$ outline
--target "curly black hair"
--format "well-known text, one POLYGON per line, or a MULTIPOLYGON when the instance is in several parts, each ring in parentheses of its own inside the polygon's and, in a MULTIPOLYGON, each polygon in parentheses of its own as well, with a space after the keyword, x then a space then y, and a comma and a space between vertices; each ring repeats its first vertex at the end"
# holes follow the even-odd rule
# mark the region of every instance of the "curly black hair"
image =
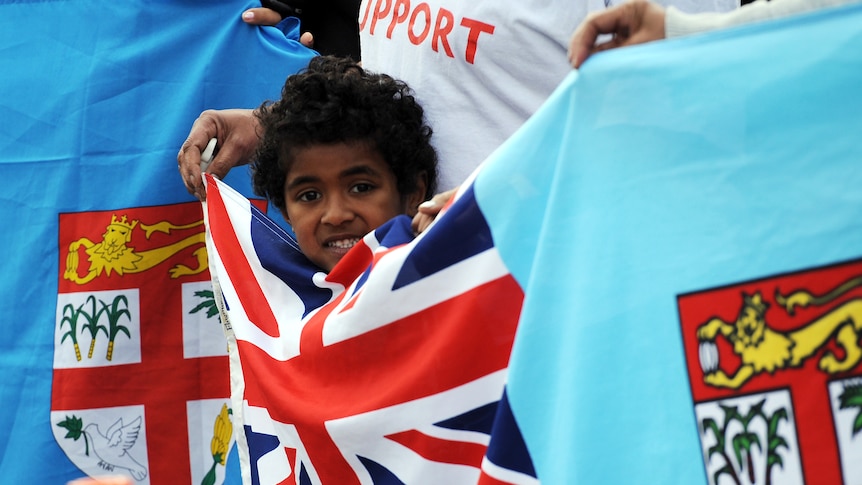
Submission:
POLYGON ((367 143, 379 152, 396 177, 399 194, 404 197, 416 191, 418 181, 423 174, 427 180, 425 200, 436 192, 437 155, 430 143, 432 130, 424 121, 424 112, 407 85, 386 75, 367 72, 350 59, 327 56, 314 57, 306 69, 287 78, 280 101, 263 103, 256 111, 261 129, 259 145, 251 167, 254 193, 266 198, 278 209, 285 211, 284 186, 287 173, 297 151, 314 145, 342 143, 367 143))

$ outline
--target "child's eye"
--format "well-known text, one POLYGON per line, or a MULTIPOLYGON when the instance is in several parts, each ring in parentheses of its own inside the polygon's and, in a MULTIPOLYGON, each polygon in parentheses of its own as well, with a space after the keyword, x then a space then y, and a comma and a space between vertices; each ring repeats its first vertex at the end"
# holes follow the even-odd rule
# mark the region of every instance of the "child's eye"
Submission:
POLYGON ((304 202, 310 202, 316 200, 320 198, 320 193, 316 191, 309 190, 301 193, 297 196, 297 200, 304 202))
POLYGON ((366 183, 360 183, 353 185, 351 188, 351 192, 359 193, 366 192, 367 192, 373 189, 374 187, 373 185, 366 183))

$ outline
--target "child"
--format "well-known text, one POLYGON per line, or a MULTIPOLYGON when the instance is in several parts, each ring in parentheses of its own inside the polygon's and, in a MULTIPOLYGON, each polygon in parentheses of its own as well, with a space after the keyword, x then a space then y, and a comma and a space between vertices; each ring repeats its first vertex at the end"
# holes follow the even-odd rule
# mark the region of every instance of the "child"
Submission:
POLYGON ((419 204, 436 191, 437 155, 430 144, 431 130, 424 122, 423 111, 405 84, 385 75, 368 73, 352 60, 323 56, 314 58, 305 70, 287 79, 280 100, 274 103, 264 103, 256 112, 262 130, 261 139, 252 168, 254 190, 280 210, 296 235, 299 246, 308 259, 327 272, 366 234, 399 214, 415 215, 419 204))

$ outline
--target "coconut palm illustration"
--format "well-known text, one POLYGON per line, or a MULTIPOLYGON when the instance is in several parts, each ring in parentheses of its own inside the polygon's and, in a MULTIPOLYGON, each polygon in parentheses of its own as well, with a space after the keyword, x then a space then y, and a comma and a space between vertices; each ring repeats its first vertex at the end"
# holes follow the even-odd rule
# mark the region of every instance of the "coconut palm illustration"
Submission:
POLYGON ((66 304, 63 309, 63 316, 60 323, 60 329, 62 330, 65 324, 69 324, 69 330, 62 335, 60 342, 62 344, 68 337, 72 341, 77 361, 81 361, 81 355, 79 346, 77 340, 77 323, 80 313, 80 309, 76 309, 72 304, 66 304))
POLYGON ((108 336, 109 340, 106 358, 109 362, 112 360, 115 338, 121 332, 125 333, 127 337, 132 338, 127 327, 119 324, 120 318, 126 316, 131 322, 131 315, 128 309, 128 300, 125 295, 119 295, 112 300, 110 308, 106 303, 100 301, 106 314, 109 323, 108 330, 108 336))
POLYGON ((194 296, 205 299, 188 312, 189 314, 193 314, 205 309, 206 310, 207 318, 217 317, 218 322, 222 322, 219 315, 219 311, 216 303, 213 290, 202 290, 194 292, 194 296))
POLYGON ((199 311, 206 309, 207 319, 218 315, 218 309, 214 297, 213 291, 207 290, 202 290, 194 293, 195 296, 205 300, 196 306, 188 313, 196 313, 199 311))
POLYGON ((88 358, 92 358, 97 336, 100 330, 107 336, 107 330, 104 325, 99 324, 100 317, 105 307, 97 311, 96 306, 96 299, 93 295, 89 295, 82 307, 89 302, 92 310, 89 313, 81 309, 80 314, 85 318, 86 322, 81 329, 81 333, 83 334, 85 330, 90 332, 91 339, 88 354, 88 358))
POLYGON ((858 432, 862 431, 862 382, 851 384, 846 384, 843 391, 839 398, 839 403, 840 409, 848 409, 857 408, 857 413, 853 425, 852 433, 854 437, 858 432))

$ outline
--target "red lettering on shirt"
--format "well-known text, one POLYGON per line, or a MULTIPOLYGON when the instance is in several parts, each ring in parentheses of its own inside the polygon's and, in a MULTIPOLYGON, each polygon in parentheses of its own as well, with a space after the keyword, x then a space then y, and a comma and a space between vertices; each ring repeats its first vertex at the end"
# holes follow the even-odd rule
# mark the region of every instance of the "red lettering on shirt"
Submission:
POLYGON ((387 30, 387 38, 392 38, 392 34, 394 29, 397 24, 402 23, 407 20, 410 8, 410 0, 396 0, 392 20, 387 30))
POLYGON ((494 26, 480 21, 471 19, 464 17, 461 21, 461 25, 470 29, 467 42, 465 57, 468 63, 473 64, 478 46, 478 37, 483 32, 492 35, 495 29, 494 26))
POLYGON ((369 33, 371 35, 373 35, 377 21, 385 18, 389 14, 392 5, 390 0, 377 0, 374 17, 372 17, 369 33), (381 8, 381 4, 383 4, 383 8, 381 8))
POLYGON ((368 16, 370 10, 372 5, 374 2, 370 0, 366 3, 366 8, 364 13, 362 19, 359 24, 360 31, 364 29, 368 16))
POLYGON ((426 39, 431 27, 431 14, 429 4, 423 2, 418 5, 411 15, 408 27, 408 39, 415 45, 419 45, 426 39), (414 32, 414 26, 419 13, 425 13, 425 27, 421 34, 417 35, 414 32))
POLYGON ((482 34, 493 35, 495 31, 495 25, 463 16, 457 24, 453 12, 444 8, 439 8, 436 15, 432 14, 431 8, 427 2, 419 2, 411 6, 411 0, 367 0, 366 7, 359 25, 360 31, 364 31, 370 17, 369 35, 374 35, 378 21, 389 20, 385 36, 390 39, 405 31, 408 39, 414 45, 419 46, 427 41, 429 37, 432 50, 439 53, 441 49, 447 57, 455 58, 452 42, 463 37, 450 35, 457 26, 467 29, 467 36, 463 59, 470 64, 474 63, 479 52, 479 40, 482 34), (406 23, 406 29, 398 29, 397 26, 406 23), (435 27, 431 35, 432 22, 435 27))
POLYGON ((454 57, 447 38, 448 35, 454 27, 454 17, 450 11, 440 8, 438 14, 434 32, 432 38, 432 49, 436 52, 438 52, 438 40, 441 42, 446 53, 449 57, 454 57))

